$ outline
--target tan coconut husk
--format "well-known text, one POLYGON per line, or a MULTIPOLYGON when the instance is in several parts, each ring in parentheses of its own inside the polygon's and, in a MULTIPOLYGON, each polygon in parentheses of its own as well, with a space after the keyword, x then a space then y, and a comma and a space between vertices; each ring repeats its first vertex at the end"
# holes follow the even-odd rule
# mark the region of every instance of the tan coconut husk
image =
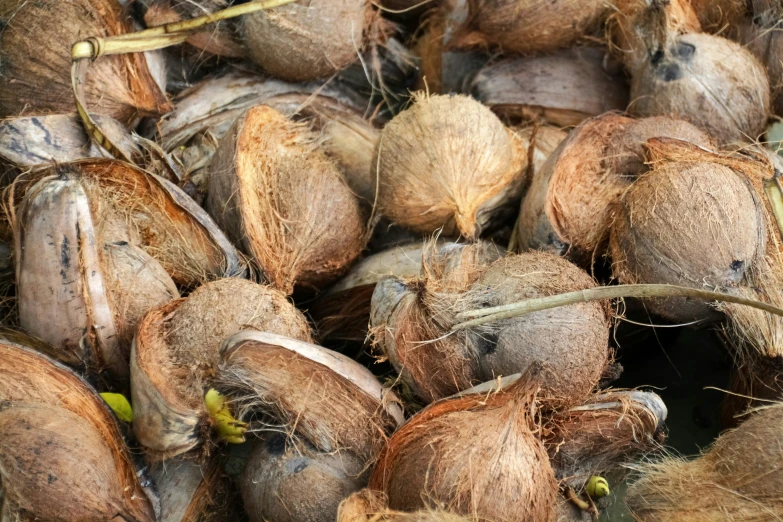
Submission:
POLYGON ((44 340, 77 357, 92 372, 107 372, 121 383, 127 379, 130 342, 141 317, 149 309, 160 305, 178 296, 177 288, 162 266, 131 242, 130 231, 115 215, 101 208, 100 202, 78 176, 72 176, 67 169, 60 169, 59 176, 45 177, 28 191, 18 213, 14 228, 16 259, 17 300, 21 327, 44 340))
POLYGON ((662 117, 633 120, 618 114, 607 114, 587 121, 572 131, 569 136, 550 157, 546 164, 533 175, 530 188, 523 199, 516 233, 521 249, 539 249, 562 255, 568 253, 569 258, 589 267, 595 258, 603 253, 612 218, 612 204, 637 177, 647 170, 644 160, 644 144, 649 138, 661 136, 679 138, 703 147, 712 147, 713 143, 709 136, 685 121, 662 117))
POLYGON ((248 56, 272 75, 289 81, 304 81, 327 77, 340 71, 358 59, 359 52, 363 49, 376 14, 367 0, 301 0, 294 3, 244 16, 241 23, 241 34, 248 56))
POLYGON ((240 481, 243 501, 251 522, 263 522, 270 520, 281 522, 334 522, 340 502, 352 493, 362 488, 367 482, 366 466, 363 461, 349 452, 321 453, 308 444, 290 442, 281 434, 269 434, 255 443, 240 481))
POLYGON ((221 363, 216 382, 229 395, 233 396, 244 411, 254 411, 265 414, 291 433, 302 437, 320 451, 331 452, 344 450, 353 453, 366 465, 372 462, 382 448, 387 435, 403 422, 402 411, 394 393, 384 389, 375 377, 365 367, 338 353, 312 344, 270 333, 249 330, 235 335, 223 343, 221 363))
POLYGON ((480 242, 472 245, 448 244, 440 249, 433 243, 425 247, 419 277, 407 280, 392 277, 379 281, 372 296, 370 322, 374 345, 394 366, 403 382, 418 396, 428 403, 468 388, 480 380, 476 349, 471 338, 461 333, 447 335, 461 304, 463 295, 490 264, 502 255, 502 251, 492 243, 480 242))
POLYGON ((425 234, 441 229, 444 235, 461 235, 469 240, 478 237, 482 231, 504 217, 507 206, 519 196, 524 180, 526 153, 514 136, 487 107, 465 96, 433 96, 417 95, 415 104, 392 119, 383 130, 377 151, 377 174, 379 181, 378 210, 395 223, 425 234))
POLYGON ((783 24, 781 20, 783 16, 783 9, 780 5, 768 0, 755 0, 751 2, 753 15, 752 22, 746 21, 738 23, 736 29, 736 39, 758 58, 760 62, 766 66, 768 76, 770 80, 772 107, 772 112, 778 116, 783 116, 783 24))
POLYGON ((85 371, 83 361, 77 358, 75 354, 67 352, 23 331, 13 328, 4 326, 0 326, 0 342, 16 345, 40 353, 53 360, 68 367, 81 374, 85 371))
MULTIPOLYGON (((157 520, 153 508, 154 494, 142 487, 141 480, 145 477, 136 469, 131 454, 125 445, 115 416, 94 389, 70 369, 26 347, 6 342, 0 342, 0 402, 11 401, 40 404, 47 407, 61 408, 70 411, 92 425, 92 431, 102 434, 103 440, 99 446, 106 445, 110 450, 110 456, 101 466, 112 465, 122 486, 120 490, 126 506, 134 506, 130 509, 136 515, 129 520, 157 520)), ((51 466, 48 458, 36 458, 46 466, 51 466)), ((70 426, 64 426, 61 431, 70 433, 74 431, 70 426)), ((3 476, 4 487, 8 490, 8 484, 3 476)), ((45 448, 43 442, 38 449, 45 448)))
POLYGON ((626 502, 636 520, 644 522, 689 521, 760 521, 775 520, 783 517, 783 483, 783 457, 778 441, 783 422, 783 408, 779 403, 760 409, 738 428, 723 434, 703 456, 692 461, 670 458, 638 467, 641 477, 629 487, 626 502))
POLYGON ((302 125, 293 123, 282 114, 266 106, 257 106, 246 112, 222 141, 210 168, 210 183, 206 206, 212 216, 255 261, 271 284, 290 294, 295 285, 310 289, 321 287, 345 273, 364 247, 366 240, 365 219, 358 200, 347 186, 337 167, 317 146, 317 137, 302 125))
MULTIPOLYGON (((0 33, 0 61, 3 65, 0 77, 0 117, 54 113, 65 113, 75 110, 71 79, 70 45, 87 36, 107 37, 125 34, 134 30, 122 12, 121 4, 114 0, 79 0, 68 2, 53 0, 30 2, 19 0, 3 0, 0 4, 0 18, 10 21, 0 33)), ((126 124, 142 115, 156 116, 167 112, 171 107, 150 73, 144 54, 136 53, 101 58, 90 68, 85 89, 87 104, 90 111, 109 116, 126 124)))
POLYGON ((390 509, 409 511, 435 506, 460 514, 471 515, 480 520, 506 521, 519 520, 549 521, 554 513, 557 485, 544 447, 534 434, 535 396, 538 386, 537 377, 534 370, 511 386, 492 395, 476 394, 436 402, 417 414, 393 435, 373 471, 369 488, 383 492, 388 496, 390 509))
POLYGON ((387 499, 382 493, 368 489, 364 489, 353 493, 340 504, 337 515, 337 522, 385 522, 389 521, 402 522, 466 522, 474 519, 440 510, 422 510, 409 513, 391 510, 387 506, 387 499))
POLYGON ((746 13, 747 8, 745 0, 689 0, 696 14, 703 29, 708 32, 713 33, 720 33, 741 21, 746 13))
POLYGON ((561 126, 575 126, 587 118, 611 111, 624 111, 628 104, 628 89, 620 67, 605 64, 606 52, 597 48, 575 48, 544 56, 507 58, 485 66, 474 77, 470 86, 470 93, 504 119, 544 121, 561 126))
POLYGON ((198 288, 188 298, 173 301, 148 313, 138 327, 131 357, 131 389, 135 413, 133 426, 136 437, 149 451, 153 458, 177 455, 192 449, 204 441, 211 422, 204 402, 204 391, 210 386, 220 359, 220 346, 223 341, 243 329, 253 328, 310 341, 310 329, 304 316, 289 303, 284 294, 270 287, 232 278, 214 281, 198 288))

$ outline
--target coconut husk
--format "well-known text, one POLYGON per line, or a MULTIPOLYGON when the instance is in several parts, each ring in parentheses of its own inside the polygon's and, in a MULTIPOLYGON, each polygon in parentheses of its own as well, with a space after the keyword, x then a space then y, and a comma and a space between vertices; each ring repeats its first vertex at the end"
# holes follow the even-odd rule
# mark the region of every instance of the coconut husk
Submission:
POLYGON ((743 0, 689 0, 696 14, 703 29, 708 32, 719 34, 727 28, 741 21, 746 13, 748 1, 743 0))
POLYGON ((281 434, 269 434, 256 442, 240 481, 243 501, 252 522, 263 522, 269 520, 284 522, 334 522, 341 500, 366 485, 367 475, 364 462, 349 452, 321 453, 308 444, 293 444, 281 434))
POLYGON ((776 116, 783 116, 783 38, 781 31, 781 18, 783 10, 780 6, 766 0, 751 1, 753 17, 751 21, 740 21, 734 29, 736 40, 745 46, 766 67, 768 76, 770 80, 772 111, 776 116))
POLYGON ((419 277, 407 280, 391 277, 378 282, 372 297, 370 320, 371 332, 376 349, 392 363, 404 383, 418 396, 428 403, 468 388, 480 380, 475 340, 461 333, 449 334, 449 329, 454 323, 454 317, 462 305, 462 296, 490 264, 503 254, 493 243, 480 242, 472 245, 448 244, 440 249, 433 243, 425 247, 419 277))
POLYGON ((20 326, 43 340, 80 359, 90 371, 100 373, 105 371, 120 382, 127 380, 130 342, 142 315, 148 310, 179 296, 176 286, 160 264, 132 243, 128 228, 103 207, 78 176, 72 176, 67 169, 61 169, 58 176, 45 177, 28 191, 18 213, 14 228, 16 259, 17 298, 20 326), (57 238, 50 241, 40 241, 44 237, 57 238))
POLYGON ((40 353, 51 359, 72 369, 82 375, 85 369, 82 360, 79 359, 72 353, 64 351, 38 338, 27 333, 11 327, 0 326, 0 342, 16 345, 40 353))
MULTIPOLYGON (((115 416, 94 389, 70 369, 26 347, 6 342, 0 342, 0 402, 11 401, 28 404, 35 403, 47 408, 55 408, 67 410, 80 419, 77 427, 63 426, 59 431, 70 434, 83 429, 83 423, 88 423, 91 429, 86 430, 93 441, 95 432, 104 439, 94 445, 99 448, 108 447, 109 457, 89 472, 97 477, 96 469, 112 466, 121 486, 119 494, 124 498, 123 503, 133 515, 127 520, 150 521, 157 520, 153 507, 156 501, 154 493, 142 486, 143 474, 137 470, 131 454, 125 445, 115 416)), ((44 457, 36 457, 36 461, 48 467, 43 476, 47 477, 48 470, 53 468, 51 460, 44 457)), ((36 435, 33 439, 39 450, 47 447, 36 435)), ((3 475, 2 480, 7 491, 12 481, 8 482, 3 475)), ((48 484, 42 484, 41 491, 47 492, 48 484)), ((69 501, 61 508, 70 507, 73 501, 69 501)), ((75 494, 70 494, 68 498, 81 498, 75 494)), ((27 435, 37 434, 39 430, 34 430, 27 435)), ((98 487, 95 494, 106 489, 98 487)), ((100 479, 110 480, 108 476, 100 479)), ((7 471, 14 471, 12 466, 7 471)))
POLYGON ((674 458, 639 466, 640 478, 629 487, 626 502, 636 520, 645 522, 686 521, 716 521, 720 520, 741 521, 753 521, 772 520, 783 517, 783 499, 780 494, 783 477, 783 456, 777 443, 783 420, 783 407, 778 403, 761 409, 738 428, 721 435, 708 451, 699 458, 690 461, 674 458))
POLYGON ((391 510, 387 507, 387 498, 379 492, 368 489, 363 489, 352 494, 340 504, 337 515, 337 522, 384 522, 388 521, 403 522, 466 522, 473 519, 439 510, 422 510, 411 513, 391 510))
POLYGON ((241 23, 241 34, 248 56, 272 75, 290 81, 304 81, 327 77, 338 72, 357 60, 359 52, 363 49, 375 15, 370 3, 365 0, 300 0, 300 1, 244 16, 241 23))
MULTIPOLYGON (((0 4, 0 18, 8 22, 0 33, 2 72, 0 76, 0 117, 54 113, 67 113, 74 110, 71 70, 70 45, 87 36, 106 37, 121 35, 133 31, 132 27, 122 12, 121 5, 114 0, 79 0, 65 3, 55 0, 32 2, 17 0, 3 0, 0 4)), ((91 66, 85 87, 85 96, 89 110, 98 114, 106 115, 126 124, 142 115, 156 116, 167 112, 171 107, 150 73, 144 54, 137 53, 103 57, 91 66)))
POLYGON ((508 521, 515 520, 550 520, 554 513, 557 485, 544 447, 534 434, 535 396, 538 384, 535 370, 510 387, 490 395, 476 394, 436 402, 417 414, 393 435, 373 471, 369 488, 383 492, 388 496, 390 509, 409 511, 435 506, 460 514, 471 515, 480 520, 508 521))
POLYGON ((549 158, 546 164, 532 176, 531 186, 523 200, 516 232, 521 249, 541 249, 560 255, 568 254, 569 258, 585 266, 591 266, 595 258, 603 254, 612 218, 612 205, 635 179, 646 171, 644 143, 650 138, 661 136, 682 139, 703 147, 713 147, 710 136, 687 122, 664 117, 658 117, 635 120, 616 114, 607 114, 585 122, 571 132, 569 136, 549 158))
POLYGON ((391 391, 385 390, 369 370, 339 353, 311 344, 275 334, 249 330, 233 336, 224 343, 222 350, 222 360, 217 378, 220 388, 236 398, 241 411, 264 413, 284 429, 303 438, 319 450, 325 452, 344 450, 355 454, 365 464, 371 463, 381 450, 387 435, 403 422, 399 401, 391 391))
POLYGON ((430 96, 418 95, 413 106, 400 113, 384 127, 377 151, 377 174, 379 181, 378 209, 393 222, 425 235, 440 229, 445 236, 461 235, 471 240, 507 216, 506 207, 519 197, 524 180, 524 169, 527 161, 526 152, 512 134, 488 108, 465 96, 430 96))
POLYGON ((576 48, 544 56, 521 57, 507 58, 485 66, 474 77, 470 86, 470 93, 501 117, 505 119, 542 121, 561 126, 574 126, 586 119, 610 111, 622 111, 628 106, 628 89, 620 67, 605 64, 605 51, 597 48, 576 48))
POLYGON ((198 288, 188 298, 173 301, 148 313, 138 327, 131 358, 131 386, 135 416, 133 426, 136 437, 148 450, 152 458, 168 457, 189 451, 204 441, 211 423, 204 401, 204 392, 211 384, 220 359, 220 346, 223 341, 243 329, 254 328, 307 341, 311 341, 309 325, 303 315, 294 308, 282 293, 270 287, 234 278, 215 281, 198 288))
POLYGON ((317 137, 302 125, 291 122, 283 114, 265 106, 256 106, 244 114, 221 142, 217 154, 210 167, 210 183, 206 206, 211 215, 256 262, 272 285, 290 294, 295 286, 317 290, 345 273, 364 247, 366 240, 365 219, 358 200, 346 185, 338 168, 317 146, 317 137))

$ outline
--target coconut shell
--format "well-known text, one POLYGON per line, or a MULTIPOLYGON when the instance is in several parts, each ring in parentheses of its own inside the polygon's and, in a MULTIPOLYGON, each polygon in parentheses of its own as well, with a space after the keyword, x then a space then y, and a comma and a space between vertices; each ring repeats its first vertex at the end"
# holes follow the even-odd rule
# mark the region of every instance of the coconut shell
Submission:
POLYGON ((289 443, 282 434, 270 434, 255 443, 240 481, 243 502, 252 522, 263 522, 271 519, 280 522, 334 522, 341 501, 352 493, 362 488, 367 482, 364 462, 348 452, 320 453, 311 446, 289 443))
POLYGON ((364 217, 358 200, 349 189, 337 167, 317 146, 317 138, 300 124, 293 123, 282 114, 266 106, 256 106, 244 114, 221 142, 217 154, 210 167, 210 183, 206 206, 212 216, 261 268, 272 285, 290 294, 295 285, 306 288, 319 288, 343 274, 363 249, 366 239, 364 217))
MULTIPOLYGON (((71 82, 71 64, 70 47, 78 41, 87 37, 108 37, 122 35, 134 30, 123 14, 121 5, 116 0, 79 0, 67 2, 52 0, 33 2, 18 0, 3 0, 0 4, 0 19, 7 22, 0 34, 0 62, 2 66, 0 77, 0 117, 24 115, 28 116, 52 113, 67 113, 74 110, 74 97, 71 82)), ((171 107, 152 76, 144 54, 136 53, 102 57, 90 67, 85 88, 86 101, 89 110, 115 119, 126 124, 142 115, 156 116, 167 112, 171 107)))
POLYGON ((385 436, 403 422, 399 401, 393 393, 384 389, 369 370, 343 355, 318 346, 275 334, 248 330, 235 335, 223 343, 222 360, 217 377, 218 385, 230 395, 236 396, 240 406, 246 410, 254 410, 271 416, 276 423, 288 426, 320 451, 329 452, 340 450, 350 451, 366 463, 371 462, 377 455, 385 441, 385 436))
POLYGON ((485 66, 475 76, 470 86, 470 93, 501 117, 509 119, 544 120, 554 125, 565 126, 577 125, 587 118, 611 111, 624 111, 628 103, 628 89, 619 67, 608 68, 605 64, 605 52, 596 48, 577 48, 544 56, 520 57, 508 58, 485 66))
POLYGON ((239 279, 222 279, 199 287, 188 298, 173 301, 148 313, 139 326, 131 357, 131 388, 135 414, 133 426, 136 437, 150 452, 153 457, 173 456, 189 451, 202 442, 210 421, 204 402, 204 391, 210 386, 220 359, 220 346, 223 341, 243 329, 252 328, 310 341, 310 329, 304 316, 276 289, 239 279))
POLYGON ((383 492, 388 496, 390 509, 409 511, 426 508, 431 503, 459 514, 470 515, 480 520, 507 521, 517 520, 548 521, 554 514, 557 485, 544 447, 534 434, 534 397, 538 383, 528 375, 510 387, 491 395, 477 394, 436 402, 418 413, 393 435, 375 467, 370 482, 370 488, 383 492))
POLYGON ((439 510, 423 510, 410 513, 390 510, 386 505, 387 501, 384 495, 369 489, 363 489, 352 494, 340 504, 337 516, 337 522, 383 522, 387 521, 406 522, 466 522, 473 519, 439 510))
POLYGON ((365 44, 365 38, 374 15, 367 0, 300 0, 296 2, 244 16, 241 25, 241 34, 249 57, 272 75, 290 81, 305 81, 331 76, 356 61, 365 44))
POLYGON ((738 428, 723 434, 703 456, 691 461, 668 459, 640 467, 640 478, 629 487, 626 502, 636 520, 644 522, 742 520, 772 520, 783 516, 783 499, 780 494, 783 480, 783 455, 777 442, 783 423, 783 406, 774 403, 760 410, 738 428))
POLYGON ((384 127, 377 150, 378 200, 379 210, 393 222, 419 233, 428 234, 441 229, 444 235, 460 235, 471 240, 507 215, 506 207, 519 196, 523 184, 526 155, 512 134, 488 108, 465 96, 426 96, 420 95, 413 106, 400 113, 384 127))

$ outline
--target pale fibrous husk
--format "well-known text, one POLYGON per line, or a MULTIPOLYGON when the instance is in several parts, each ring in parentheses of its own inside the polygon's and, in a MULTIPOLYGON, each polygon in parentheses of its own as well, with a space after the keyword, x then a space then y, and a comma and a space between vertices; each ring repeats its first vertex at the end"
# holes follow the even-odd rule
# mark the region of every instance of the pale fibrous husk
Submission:
POLYGON ((381 491, 387 495, 390 509, 409 511, 435 507, 484 520, 502 522, 524 520, 548 522, 554 514, 557 491, 557 483, 544 446, 535 435, 535 398, 538 382, 534 370, 511 386, 492 394, 475 394, 438 401, 418 413, 393 435, 375 467, 370 482, 370 489, 381 491))
POLYGON ((639 478, 629 486, 626 502, 636 520, 641 522, 740 521, 759 521, 775 520, 783 517, 783 456, 779 442, 780 432, 783 427, 783 407, 778 403, 762 407, 738 428, 725 433, 700 457, 691 461, 673 458, 638 466, 639 478))
POLYGON ((317 137, 302 124, 291 122, 281 113, 269 107, 261 105, 249 110, 239 119, 221 142, 210 168, 209 189, 206 206, 211 215, 252 258, 272 285, 290 294, 296 286, 308 289, 319 289, 345 273, 364 247, 366 241, 365 216, 358 199, 346 184, 336 164, 318 148, 317 137))
POLYGON ((364 462, 349 452, 321 453, 307 443, 293 443, 281 434, 271 433, 256 441, 240 481, 240 487, 245 508, 252 522, 264 522, 270 520, 278 522, 334 522, 341 501, 366 485, 368 473, 364 462))
POLYGON ((522 202, 517 231, 520 248, 545 250, 560 255, 566 254, 581 264, 589 265, 603 253, 612 219, 612 205, 633 181, 646 170, 644 143, 653 137, 669 137, 682 139, 703 147, 713 147, 713 142, 707 134, 687 122, 666 117, 656 117, 637 120, 611 113, 586 121, 571 132, 542 168, 533 174, 531 184, 522 202))
POLYGON ((440 230, 447 236, 459 235, 474 240, 481 232, 509 216, 508 207, 521 193, 527 159, 526 152, 514 136, 487 107, 466 96, 429 96, 418 94, 413 106, 400 113, 384 127, 377 149, 378 205, 379 211, 395 223, 425 235, 440 230))
MULTIPOLYGON (((122 6, 115 0, 78 0, 67 2, 52 0, 29 2, 21 0, 3 0, 0 4, 0 20, 6 21, 0 35, 0 117, 72 112, 75 108, 71 80, 71 45, 86 37, 109 37, 129 33, 134 29, 122 12, 122 6)), ((133 53, 100 58, 90 67, 85 88, 86 101, 89 110, 112 117, 125 124, 143 115, 161 115, 172 108, 153 78, 143 53, 133 53)))
POLYGON ((293 3, 243 16, 240 30, 248 56, 271 75, 290 81, 304 81, 328 77, 340 71, 356 61, 366 42, 374 17, 371 3, 366 0, 300 0, 293 3))
POLYGON ((771 90, 772 112, 778 116, 783 116, 783 21, 783 8, 780 4, 770 0, 753 0, 752 5, 752 20, 739 23, 736 28, 736 39, 758 58, 767 69, 771 90))
POLYGON ((448 243, 440 248, 435 242, 425 246, 417 277, 406 279, 391 276, 378 282, 372 295, 370 315, 371 332, 376 350, 390 361, 402 380, 415 394, 428 403, 468 388, 480 380, 476 349, 463 332, 447 335, 462 302, 464 294, 490 264, 504 254, 502 250, 487 241, 469 245, 448 243))
POLYGON ((40 338, 81 360, 90 371, 100 373, 106 372, 120 383, 127 381, 130 343, 137 325, 146 311, 179 296, 177 288, 162 266, 132 242, 131 233, 126 224, 108 209, 80 177, 64 166, 55 175, 44 178, 27 191, 14 223, 17 294, 20 326, 40 338))
POLYGON ((569 132, 556 126, 535 123, 533 124, 524 124, 513 128, 517 137, 521 142, 523 148, 527 149, 527 154, 528 160, 526 178, 528 185, 537 173, 541 171, 545 163, 563 141, 569 134, 569 132))
POLYGON ((507 58, 487 65, 476 74, 470 85, 470 93, 503 118, 542 121, 561 126, 577 125, 587 118, 611 111, 624 111, 628 104, 628 89, 620 67, 615 64, 605 64, 606 52, 597 48, 575 48, 549 55, 507 58))
POLYGON ((184 453, 203 443, 210 423, 203 396, 212 381, 220 359, 220 346, 223 341, 243 329, 254 328, 307 341, 311 340, 309 327, 305 318, 287 299, 285 295, 271 287, 236 278, 216 280, 198 288, 187 298, 174 301, 149 312, 141 322, 134 340, 131 358, 131 388, 134 411, 133 429, 136 437, 153 457, 167 457, 184 453))
POLYGON ((382 493, 368 489, 363 489, 350 495, 340 504, 337 514, 337 522, 464 522, 469 522, 475 519, 435 509, 407 512, 391 510, 387 506, 387 499, 382 493))
POLYGON ((306 441, 322 452, 347 451, 359 458, 364 465, 372 463, 385 443, 386 436, 403 423, 402 409, 395 394, 383 388, 374 375, 362 365, 336 352, 302 341, 270 333, 247 330, 233 336, 224 342, 221 354, 222 360, 216 379, 219 388, 235 398, 240 412, 253 412, 267 416, 282 429, 306 441))
MULTIPOLYGON (((2 340, 0 344, 0 404, 9 401, 28 404, 33 403, 49 408, 61 408, 82 419, 89 424, 91 429, 86 430, 94 443, 88 446, 108 447, 109 455, 95 469, 101 469, 111 465, 121 487, 116 493, 124 498, 123 503, 133 515, 127 520, 154 521, 158 519, 154 507, 158 503, 154 493, 144 487, 145 477, 137 469, 130 452, 125 445, 115 416, 96 391, 72 370, 25 346, 2 340), (94 433, 100 434, 102 441, 95 441, 94 433)), ((83 500, 74 490, 70 494, 70 500, 57 508, 61 509, 71 509, 79 505, 83 500)), ((36 461, 46 466, 45 470, 54 468, 50 459, 42 455, 34 457, 36 461)), ((60 432, 69 433, 83 429, 83 421, 78 421, 79 427, 62 426, 60 432)), ((12 489, 14 482, 3 475, 2 480, 6 495, 12 489)), ((48 484, 44 483, 35 497, 39 502, 45 500, 37 496, 46 493, 48 484)), ((35 437, 37 449, 44 450, 46 442, 35 437)), ((75 520, 67 514, 62 518, 44 518, 48 520, 75 520)), ((13 466, 7 468, 3 464, 2 469, 12 472, 13 466)), ((32 469, 21 468, 22 472, 32 473, 32 469)), ((28 437, 37 431, 27 431, 28 437)), ((23 341, 16 335, 16 342, 23 341)), ((4 456, 7 448, 3 448, 4 456)))

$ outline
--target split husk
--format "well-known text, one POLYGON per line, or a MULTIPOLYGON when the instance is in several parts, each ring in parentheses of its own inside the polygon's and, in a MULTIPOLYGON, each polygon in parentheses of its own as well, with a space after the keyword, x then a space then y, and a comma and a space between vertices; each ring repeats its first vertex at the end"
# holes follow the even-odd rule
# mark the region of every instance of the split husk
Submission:
MULTIPOLYGON (((72 112, 74 108, 71 74, 70 45, 87 36, 108 37, 130 33, 133 29, 124 15, 120 3, 114 0, 77 0, 66 2, 51 0, 32 2, 20 0, 3 0, 0 4, 0 20, 6 21, 0 34, 0 61, 2 65, 0 77, 0 117, 72 112)), ((92 65, 88 74, 85 92, 88 107, 91 112, 109 116, 126 125, 142 115, 158 116, 171 108, 163 92, 153 79, 144 54, 134 53, 101 58, 92 65)))
POLYGON ((369 370, 352 360, 336 352, 311 344, 275 334, 250 330, 234 335, 224 343, 221 352, 222 361, 217 377, 218 386, 229 395, 235 397, 241 411, 265 414, 284 431, 301 437, 320 451, 326 452, 345 451, 354 454, 364 465, 373 462, 384 444, 386 436, 404 421, 399 401, 392 392, 384 389, 369 370))
POLYGON ((473 240, 509 215, 508 208, 520 195, 524 180, 526 153, 514 136, 487 107, 465 96, 433 96, 417 95, 415 104, 395 117, 384 128, 377 148, 378 204, 379 211, 395 223, 426 235, 441 229, 445 236, 461 235, 473 240))
POLYGON ((576 126, 587 118, 611 111, 624 111, 628 104, 628 89, 619 66, 611 64, 605 65, 605 52, 596 48, 576 48, 549 55, 507 58, 484 66, 474 77, 470 86, 470 93, 504 119, 544 121, 561 126, 576 126))
POLYGON ((422 510, 409 513, 391 510, 387 506, 387 500, 383 494, 369 489, 363 489, 352 494, 340 504, 337 515, 337 522, 385 522, 389 521, 404 522, 466 522, 473 519, 439 510, 422 510))
POLYGON ((256 262, 272 285, 290 294, 296 285, 308 289, 318 289, 345 273, 364 247, 367 238, 363 213, 359 201, 346 184, 337 166, 318 148, 317 137, 301 124, 293 123, 281 113, 266 106, 256 106, 239 119, 221 142, 210 168, 210 183, 206 206, 211 215, 256 262))
POLYGON ((289 303, 284 294, 270 287, 234 278, 214 281, 198 288, 187 298, 174 301, 149 312, 139 326, 131 356, 131 387, 135 415, 133 426, 136 437, 150 452, 153 457, 168 457, 189 451, 204 441, 211 423, 204 401, 204 393, 210 387, 220 359, 220 346, 223 341, 241 330, 252 328, 310 341, 310 329, 304 316, 289 303))

